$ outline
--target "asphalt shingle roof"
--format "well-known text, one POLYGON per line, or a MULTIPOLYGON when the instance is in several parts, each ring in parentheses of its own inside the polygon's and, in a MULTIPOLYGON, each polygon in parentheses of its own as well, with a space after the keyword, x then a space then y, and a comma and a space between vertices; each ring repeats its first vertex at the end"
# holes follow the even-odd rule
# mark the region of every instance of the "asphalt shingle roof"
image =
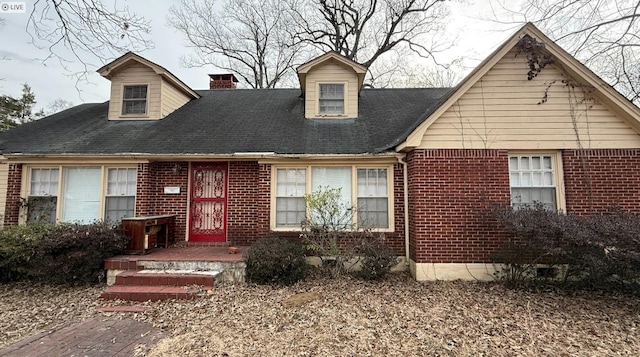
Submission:
POLYGON ((448 88, 424 88, 420 89, 366 89, 361 92, 358 119, 305 119, 303 100, 298 89, 224 90, 198 91, 202 98, 192 101, 160 120, 138 121, 111 121, 107 119, 108 103, 84 104, 16 128, 0 134, 0 152, 4 154, 16 153, 29 154, 227 154, 242 152, 274 152, 280 154, 357 154, 382 152, 391 149, 399 143, 437 107, 449 92, 448 88))

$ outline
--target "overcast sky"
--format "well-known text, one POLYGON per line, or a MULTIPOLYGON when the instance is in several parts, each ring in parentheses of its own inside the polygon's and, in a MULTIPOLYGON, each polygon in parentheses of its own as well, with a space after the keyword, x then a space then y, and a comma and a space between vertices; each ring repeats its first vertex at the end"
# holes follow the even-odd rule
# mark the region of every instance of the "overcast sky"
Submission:
MULTIPOLYGON (((108 100, 110 82, 93 72, 103 64, 97 60, 87 83, 81 83, 76 87, 76 79, 68 76, 58 63, 49 60, 45 65, 40 59, 48 54, 47 48, 39 49, 30 43, 30 39, 25 30, 29 13, 34 1, 25 1, 26 13, 0 14, 6 24, 0 30, 0 76, 0 94, 20 96, 23 82, 29 84, 35 93, 39 108, 43 108, 56 99, 64 99, 75 104, 94 102, 102 102, 108 100)), ((190 52, 184 47, 182 35, 166 25, 166 17, 170 6, 177 2, 170 0, 155 0, 151 1, 135 0, 124 1, 120 0, 119 5, 126 4, 132 12, 136 12, 152 22, 152 37, 156 48, 138 54, 166 68, 192 88, 197 89, 208 89, 208 74, 220 71, 214 67, 184 68, 180 63, 180 57, 190 52)), ((452 54, 462 53, 469 57, 469 64, 477 64, 516 30, 512 27, 496 28, 495 24, 488 21, 481 21, 477 19, 490 16, 491 12, 485 0, 466 0, 467 4, 452 3, 453 20, 450 28, 452 32, 460 31, 458 40, 452 54)))

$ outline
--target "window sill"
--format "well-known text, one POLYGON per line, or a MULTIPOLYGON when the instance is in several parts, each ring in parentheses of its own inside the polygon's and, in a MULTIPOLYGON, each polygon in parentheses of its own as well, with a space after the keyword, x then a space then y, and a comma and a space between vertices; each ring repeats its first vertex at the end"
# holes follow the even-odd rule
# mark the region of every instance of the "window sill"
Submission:
POLYGON ((316 114, 316 117, 346 117, 347 115, 343 113, 344 114, 324 114, 318 113, 320 114, 316 114))
MULTIPOLYGON (((274 232, 297 232, 301 233, 302 231, 303 230, 299 227, 270 227, 270 230, 274 232)), ((394 233, 395 231, 394 229, 388 228, 380 228, 376 229, 371 229, 371 232, 378 233, 394 233)))

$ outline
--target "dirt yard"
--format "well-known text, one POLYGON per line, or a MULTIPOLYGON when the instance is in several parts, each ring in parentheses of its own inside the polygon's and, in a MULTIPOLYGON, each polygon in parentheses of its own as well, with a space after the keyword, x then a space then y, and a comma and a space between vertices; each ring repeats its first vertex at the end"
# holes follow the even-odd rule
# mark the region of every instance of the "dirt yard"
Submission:
MULTIPOLYGON (((143 303, 152 308, 144 313, 110 313, 110 315, 147 321, 172 334, 152 349, 140 347, 140 355, 155 356, 397 356, 635 356, 640 349, 640 298, 592 293, 527 292, 510 290, 492 283, 437 282, 418 283, 401 273, 383 282, 364 282, 350 278, 330 280, 314 279, 285 288, 234 284, 220 285, 201 300, 143 303)), ((129 303, 99 300, 100 288, 65 289, 21 284, 0 285, 0 348, 46 329, 101 314, 95 311, 95 307, 129 303)))

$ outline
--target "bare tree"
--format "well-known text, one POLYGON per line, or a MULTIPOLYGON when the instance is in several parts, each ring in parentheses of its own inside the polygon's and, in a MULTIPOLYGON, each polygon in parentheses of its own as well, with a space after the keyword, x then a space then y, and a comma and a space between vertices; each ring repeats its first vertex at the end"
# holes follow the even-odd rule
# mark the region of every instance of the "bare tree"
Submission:
POLYGON ((633 102, 640 103, 640 36, 640 0, 526 0, 520 8, 514 8, 511 2, 500 0, 498 4, 515 15, 520 22, 529 21, 540 27, 552 39, 587 65, 633 102))
POLYGON ((194 48, 194 54, 184 60, 187 66, 202 66, 210 64, 235 73, 251 88, 273 88, 284 79, 288 71, 296 62, 300 47, 292 43, 285 30, 288 25, 286 18, 287 13, 284 3, 278 0, 228 0, 222 5, 213 0, 181 0, 180 5, 171 7, 168 19, 169 24, 180 31, 185 35, 188 47, 194 48))
POLYGON ((311 45, 323 51, 335 51, 369 68, 383 54, 399 46, 405 46, 420 56, 434 58, 434 53, 445 48, 434 40, 435 34, 444 29, 448 10, 444 0, 289 0, 290 8, 294 15, 295 24, 292 28, 292 34, 298 42, 311 45))
POLYGON ((371 65, 387 53, 394 53, 392 57, 419 56, 430 59, 435 63, 435 53, 450 47, 451 41, 438 41, 437 33, 444 29, 448 8, 443 0, 225 0, 224 4, 213 0, 181 0, 180 6, 172 7, 169 23, 185 35, 188 45, 194 49, 194 54, 185 61, 188 66, 199 66, 210 64, 236 73, 252 88, 270 88, 283 84, 283 78, 287 84, 294 84, 291 68, 315 55, 333 50, 370 68, 368 83, 372 85, 388 82, 395 70, 384 65, 375 68, 371 65))
POLYGON ((422 58, 418 58, 407 55, 393 53, 379 58, 374 64, 374 69, 369 71, 367 79, 367 85, 371 87, 380 88, 421 88, 434 87, 438 88, 455 86, 462 78, 462 74, 469 70, 463 66, 462 58, 456 58, 447 64, 436 64, 422 58))
POLYGON ((44 111, 45 116, 46 115, 51 115, 62 111, 72 107, 75 105, 71 102, 61 98, 59 98, 49 103, 44 111))
POLYGON ((153 47, 153 43, 148 38, 150 31, 150 23, 143 18, 130 12, 126 6, 118 7, 116 2, 112 8, 107 6, 100 0, 36 0, 28 17, 27 31, 36 47, 47 50, 47 55, 41 60, 45 63, 51 60, 56 60, 66 69, 73 73, 68 65, 73 62, 80 62, 84 67, 84 71, 74 72, 78 80, 85 79, 90 70, 97 66, 90 63, 96 59, 103 63, 127 51, 141 51, 153 47))

